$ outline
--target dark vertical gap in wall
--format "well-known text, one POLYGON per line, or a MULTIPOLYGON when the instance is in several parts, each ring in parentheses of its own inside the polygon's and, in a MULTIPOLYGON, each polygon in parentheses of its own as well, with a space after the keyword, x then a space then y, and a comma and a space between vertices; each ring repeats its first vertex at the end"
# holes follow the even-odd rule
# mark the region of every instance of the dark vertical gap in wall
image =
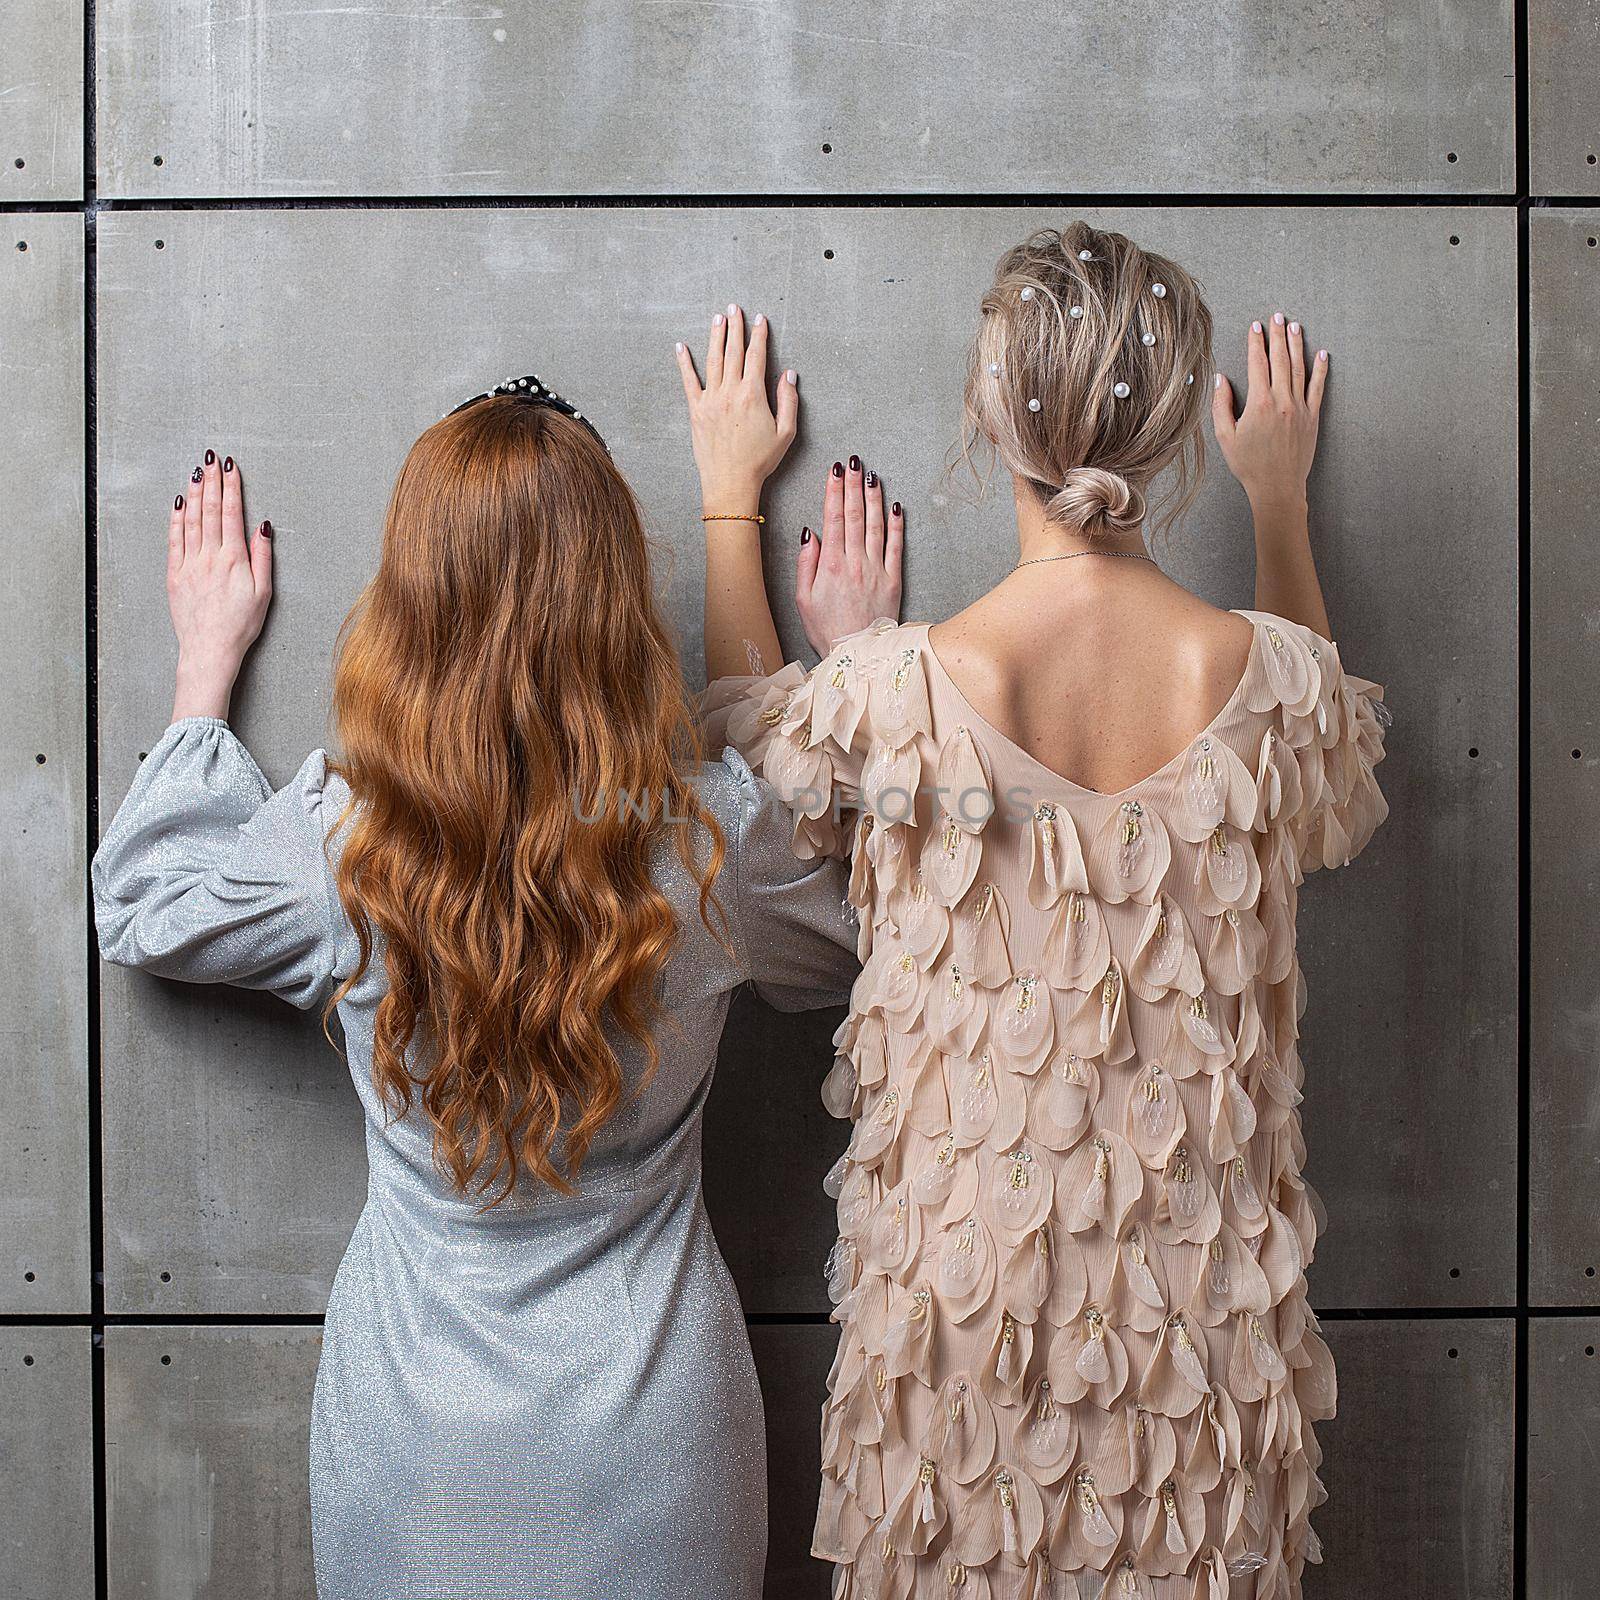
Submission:
MULTIPOLYGON (((93 0, 84 0, 83 145, 84 302, 85 688, 85 768, 86 838, 91 853, 99 838, 98 769, 98 635, 97 399, 96 296, 97 272, 95 10, 93 0)), ((100 1600, 108 1596, 109 1569, 105 1427, 104 1305, 101 1107, 100 966, 91 894, 86 901, 87 942, 86 1025, 88 1230, 90 1255, 91 1418, 95 1595, 100 1600)))
POLYGON ((1532 153, 1530 143, 1528 59, 1528 0, 1513 0, 1513 46, 1517 209, 1517 590, 1518 762, 1517 857, 1518 913, 1517 1237, 1513 1407, 1512 1560, 1512 1600, 1525 1600, 1528 1589, 1527 1556, 1529 1422, 1530 1260, 1531 999, 1530 995, 1531 865, 1530 592, 1530 449, 1531 445, 1529 237, 1532 153))

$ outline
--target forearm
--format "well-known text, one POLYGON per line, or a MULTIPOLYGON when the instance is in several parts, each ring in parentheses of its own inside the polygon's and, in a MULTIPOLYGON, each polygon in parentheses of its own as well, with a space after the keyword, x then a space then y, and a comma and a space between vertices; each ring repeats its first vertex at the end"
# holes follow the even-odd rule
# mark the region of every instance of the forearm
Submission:
POLYGON ((181 652, 176 675, 172 722, 191 717, 209 717, 226 720, 229 714, 232 692, 239 668, 239 664, 226 660, 190 659, 181 652))
MULTIPOLYGON (((704 652, 708 681, 759 671, 774 672, 784 663, 766 591, 761 554, 761 525, 745 520, 704 521, 706 563, 704 625, 704 652)), ((755 515, 759 508, 760 488, 707 492, 703 509, 708 513, 755 515)))
POLYGON ((1250 497, 1255 529, 1256 555, 1255 609, 1288 618, 1329 639, 1333 638, 1311 547, 1307 503, 1303 496, 1250 497))

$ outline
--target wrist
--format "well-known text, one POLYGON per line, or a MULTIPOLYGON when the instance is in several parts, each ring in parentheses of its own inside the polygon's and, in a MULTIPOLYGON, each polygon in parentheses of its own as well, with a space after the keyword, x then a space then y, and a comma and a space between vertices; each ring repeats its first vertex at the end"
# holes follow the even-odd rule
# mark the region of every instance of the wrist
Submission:
POLYGON ((211 716, 225 719, 228 714, 232 691, 239 668, 239 662, 217 657, 186 657, 180 653, 175 682, 173 719, 177 720, 186 716, 211 716))
POLYGON ((1282 485, 1245 485, 1246 493, 1253 512, 1259 515, 1299 516, 1304 518, 1308 513, 1308 496, 1304 486, 1282 485))
POLYGON ((763 479, 730 479, 708 480, 702 482, 702 512, 709 514, 734 515, 754 515, 759 513, 763 484, 763 479))

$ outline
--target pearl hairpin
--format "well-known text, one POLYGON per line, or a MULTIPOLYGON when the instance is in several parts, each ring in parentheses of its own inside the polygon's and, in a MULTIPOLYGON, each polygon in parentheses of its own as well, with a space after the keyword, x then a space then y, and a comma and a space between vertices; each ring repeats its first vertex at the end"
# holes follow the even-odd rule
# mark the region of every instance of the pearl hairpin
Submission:
POLYGON ((1093 259, 1091 250, 1085 249, 1081 249, 1078 253, 1078 259, 1081 261, 1088 261, 1093 259))
POLYGON ((1085 314, 1084 308, 1080 305, 1073 305, 1070 309, 1069 314, 1072 319, 1077 320, 1082 318, 1085 314))
POLYGON ((1032 287, 1024 287, 1021 291, 1020 298, 1025 301, 1031 300, 1034 295, 1034 291, 1032 287))
POLYGON ((1130 393, 1129 385, 1125 382, 1119 381, 1113 385, 1113 393, 1116 398, 1121 399, 1127 398, 1130 393))
POLYGON ((1165 297, 1167 293, 1167 288, 1162 282, 1157 282, 1152 285, 1152 293, 1155 298, 1160 299, 1165 297))
POLYGON ((1030 398, 1027 403, 1028 409, 1032 412, 1038 412, 1041 408, 1041 402, 1036 398, 1030 398))
POLYGON ((990 375, 994 376, 999 374, 1000 367, 998 362, 991 362, 987 364, 987 369, 990 375))
POLYGON ((1186 386, 1192 385, 1195 380, 1194 374, 1192 372, 1186 376, 1186 386))
POLYGON ((1147 330, 1141 336, 1141 343, 1147 347, 1153 346, 1156 342, 1156 337, 1153 332, 1147 330))

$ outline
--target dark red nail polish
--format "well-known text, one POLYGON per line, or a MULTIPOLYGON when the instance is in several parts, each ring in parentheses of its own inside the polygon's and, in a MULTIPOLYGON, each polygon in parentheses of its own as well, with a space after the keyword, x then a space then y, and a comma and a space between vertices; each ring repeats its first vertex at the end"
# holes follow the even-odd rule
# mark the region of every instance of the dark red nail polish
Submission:
POLYGON ((851 472, 856 472, 860 470, 861 466, 860 458, 855 455, 851 455, 849 463, 851 472))
POLYGON ((184 506, 184 497, 180 494, 175 497, 174 506, 174 510, 181 510, 184 506))
POLYGON ((898 516, 902 514, 902 507, 900 502, 894 502, 891 509, 893 515, 898 516))
POLYGON ((205 453, 204 462, 207 466, 214 464, 216 459, 214 451, 208 448, 205 453))
POLYGON ((808 544, 812 536, 811 531, 808 526, 802 529, 801 542, 802 546, 808 544))
POLYGON ((835 461, 832 466, 832 475, 836 478, 842 478, 844 474, 844 468, 841 462, 835 461))
POLYGON ((875 471, 869 470, 866 476, 865 483, 867 488, 873 488, 877 486, 878 482, 878 478, 875 471))
POLYGON ((234 462, 232 457, 228 456, 225 460, 223 469, 225 473, 231 473, 234 468, 234 462))
POLYGON ((193 471, 191 477, 191 482, 197 484, 202 481, 203 473, 201 468, 197 467, 193 471))
POLYGON ((273 528, 270 520, 261 523, 260 534, 270 540, 273 536, 273 528))

